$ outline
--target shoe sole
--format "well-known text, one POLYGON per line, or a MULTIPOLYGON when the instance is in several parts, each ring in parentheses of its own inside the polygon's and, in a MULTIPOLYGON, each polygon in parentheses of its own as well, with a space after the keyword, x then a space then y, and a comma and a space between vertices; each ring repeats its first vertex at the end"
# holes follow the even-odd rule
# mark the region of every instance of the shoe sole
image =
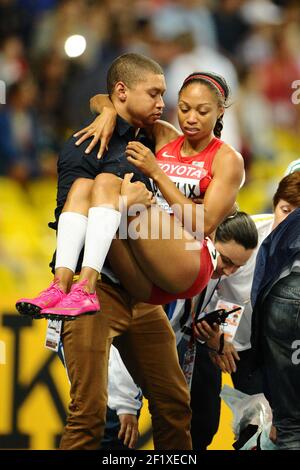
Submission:
POLYGON ((44 318, 40 315, 41 309, 41 308, 34 304, 27 302, 17 302, 16 304, 16 308, 18 312, 22 315, 25 315, 30 316, 35 319, 39 319, 44 318))
POLYGON ((45 314, 41 314, 40 313, 39 318, 43 318, 48 320, 69 321, 75 320, 80 317, 87 315, 93 315, 100 312, 100 310, 96 310, 98 311, 85 312, 79 315, 73 316, 66 315, 50 314, 51 313, 45 314))

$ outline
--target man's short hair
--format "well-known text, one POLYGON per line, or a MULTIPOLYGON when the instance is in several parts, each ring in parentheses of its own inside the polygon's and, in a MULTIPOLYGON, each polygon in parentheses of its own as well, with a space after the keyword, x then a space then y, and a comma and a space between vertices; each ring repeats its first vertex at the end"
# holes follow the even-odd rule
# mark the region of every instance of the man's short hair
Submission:
POLYGON ((127 53, 116 58, 112 63, 107 74, 107 91, 110 97, 113 93, 116 82, 123 81, 127 87, 131 88, 137 83, 142 81, 145 79, 144 74, 150 72, 159 75, 164 75, 163 71, 160 65, 153 60, 143 55, 134 53, 127 53))

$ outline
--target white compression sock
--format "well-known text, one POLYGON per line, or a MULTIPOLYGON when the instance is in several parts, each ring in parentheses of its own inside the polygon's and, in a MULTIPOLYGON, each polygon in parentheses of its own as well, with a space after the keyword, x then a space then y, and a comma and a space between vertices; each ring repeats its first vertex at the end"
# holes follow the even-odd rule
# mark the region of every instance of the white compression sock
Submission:
POLYGON ((57 237, 57 245, 55 269, 61 267, 65 267, 75 272, 79 256, 84 244, 86 234, 88 219, 86 216, 75 212, 63 212, 60 216, 58 224, 57 237))
POLYGON ((120 224, 121 214, 119 211, 106 207, 93 207, 89 209, 87 230, 86 234, 84 256, 82 267, 89 267, 99 272, 100 273, 114 236, 120 224))

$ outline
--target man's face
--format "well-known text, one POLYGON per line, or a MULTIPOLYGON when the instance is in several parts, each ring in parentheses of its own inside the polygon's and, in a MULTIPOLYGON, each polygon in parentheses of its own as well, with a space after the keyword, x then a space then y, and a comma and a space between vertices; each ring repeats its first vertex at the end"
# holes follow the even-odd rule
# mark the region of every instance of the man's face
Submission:
POLYGON ((130 119, 131 122, 138 127, 144 127, 153 125, 161 116, 164 108, 163 94, 165 93, 166 87, 164 75, 147 72, 143 76, 143 80, 137 83, 131 88, 126 87, 125 111, 130 119))
POLYGON ((217 259, 217 265, 216 269, 213 274, 212 278, 216 279, 224 275, 228 276, 234 273, 242 266, 246 264, 253 252, 253 249, 245 249, 244 247, 232 240, 226 243, 220 242, 215 242, 215 246, 220 255, 217 259))

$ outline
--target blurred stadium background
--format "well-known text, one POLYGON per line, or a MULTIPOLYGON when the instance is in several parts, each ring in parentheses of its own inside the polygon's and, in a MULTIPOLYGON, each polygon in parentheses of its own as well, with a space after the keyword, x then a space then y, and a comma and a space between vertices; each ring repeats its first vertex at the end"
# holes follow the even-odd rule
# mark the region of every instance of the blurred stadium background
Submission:
MULTIPOLYGON (((212 70, 224 75, 232 89, 231 107, 227 111, 223 138, 240 150, 245 159, 247 178, 239 197, 240 208, 252 214, 271 210, 272 195, 288 163, 299 156, 300 108, 300 0, 172 0, 0 0, 0 448, 52 449, 56 447, 64 422, 68 400, 68 385, 63 368, 55 356, 43 347, 46 322, 27 322, 16 314, 14 303, 19 296, 34 294, 42 289, 51 278, 48 265, 55 243, 55 235, 46 225, 52 219, 55 205, 57 153, 63 140, 90 119, 89 100, 94 94, 105 91, 105 75, 110 62, 117 56, 128 51, 140 52, 152 57, 164 67, 168 87, 165 118, 175 122, 177 91, 186 74, 199 70, 212 70)), ((230 424, 230 413, 224 406, 219 430, 211 449, 230 449, 233 439, 230 424)), ((141 432, 144 437, 143 448, 151 448, 151 440, 147 441, 150 423, 145 405, 141 421, 141 432)), ((230 377, 224 377, 225 382, 230 384, 230 377)))

